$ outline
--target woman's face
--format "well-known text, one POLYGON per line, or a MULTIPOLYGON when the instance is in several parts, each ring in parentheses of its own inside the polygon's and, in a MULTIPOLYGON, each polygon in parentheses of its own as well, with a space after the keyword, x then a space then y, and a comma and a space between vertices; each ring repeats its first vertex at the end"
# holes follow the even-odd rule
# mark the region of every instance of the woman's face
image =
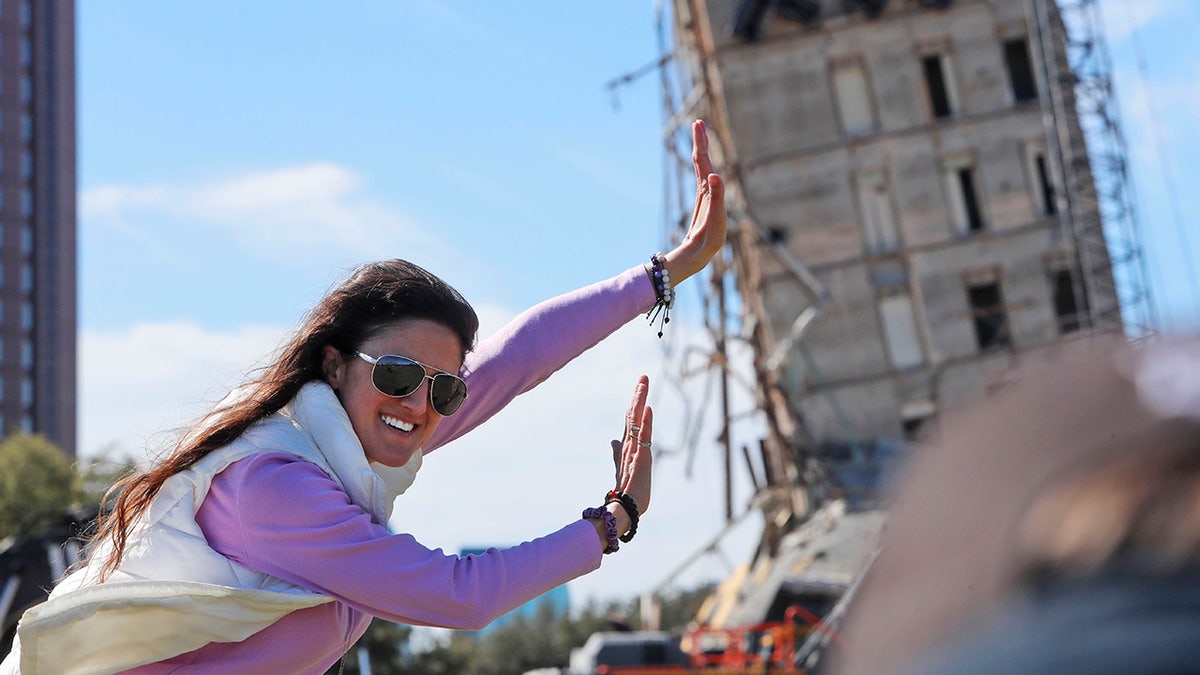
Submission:
MULTIPOLYGON (((373 365, 353 355, 343 354, 331 346, 325 346, 323 363, 327 381, 336 392, 363 447, 368 460, 394 467, 402 466, 426 443, 443 417, 430 406, 429 390, 430 380, 424 380, 417 390, 404 398, 393 398, 380 393, 371 382, 373 365)), ((357 348, 363 353, 375 357, 386 355, 401 355, 427 365, 429 376, 441 371, 457 375, 462 367, 461 344, 453 331, 442 324, 424 319, 406 319, 397 322, 377 333, 357 348)))

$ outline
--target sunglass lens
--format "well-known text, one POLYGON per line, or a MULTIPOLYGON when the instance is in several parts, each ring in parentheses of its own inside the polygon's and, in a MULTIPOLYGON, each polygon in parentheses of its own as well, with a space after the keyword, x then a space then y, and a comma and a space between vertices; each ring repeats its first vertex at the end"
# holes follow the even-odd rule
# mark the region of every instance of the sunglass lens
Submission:
POLYGON ((425 376, 425 372, 423 367, 406 359, 385 356, 381 357, 373 370, 372 379, 375 386, 383 394, 394 397, 403 397, 409 395, 419 387, 425 376))
POLYGON ((448 416, 456 412, 466 398, 467 392, 465 383, 459 378, 445 374, 440 374, 433 377, 430 390, 431 402, 435 410, 443 416, 448 416))

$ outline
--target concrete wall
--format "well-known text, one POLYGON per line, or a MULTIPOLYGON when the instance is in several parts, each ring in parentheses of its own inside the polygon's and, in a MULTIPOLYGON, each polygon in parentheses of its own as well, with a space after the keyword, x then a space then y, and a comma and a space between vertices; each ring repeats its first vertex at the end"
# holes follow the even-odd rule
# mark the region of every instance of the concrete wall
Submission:
MULTIPOLYGON (((826 287, 830 296, 785 366, 784 381, 794 388, 803 422, 816 439, 844 437, 846 425, 858 437, 902 434, 904 414, 932 402, 934 413, 977 390, 1010 366, 1018 353, 1061 340, 1053 302, 1052 262, 1073 259, 1071 238, 1056 218, 1040 212, 1026 152, 1031 145, 1049 153, 1043 101, 1014 102, 1003 43, 1029 33, 1025 0, 957 0, 944 12, 894 0, 876 20, 843 12, 841 2, 825 1, 821 25, 809 28, 768 14, 756 42, 730 36, 729 27, 739 1, 709 0, 704 5, 713 33, 723 105, 748 201, 759 224, 777 233, 779 246, 810 269, 826 287), (925 362, 898 372, 890 361, 879 306, 880 298, 897 292, 911 297, 925 362), (1000 284, 1012 345, 1001 349, 980 349, 966 286, 982 276, 1000 284), (891 250, 868 250, 857 183, 866 173, 882 177, 899 243, 891 250), (865 76, 873 130, 847 134, 832 72, 843 64, 856 64, 865 76), (946 171, 970 165, 983 227, 968 233, 957 224, 946 171), (949 117, 935 118, 921 59, 943 54, 956 109, 949 117)), ((775 335, 783 336, 808 302, 783 264, 764 255, 763 304, 775 335)), ((1115 304, 1115 296, 1096 301, 1115 304)))

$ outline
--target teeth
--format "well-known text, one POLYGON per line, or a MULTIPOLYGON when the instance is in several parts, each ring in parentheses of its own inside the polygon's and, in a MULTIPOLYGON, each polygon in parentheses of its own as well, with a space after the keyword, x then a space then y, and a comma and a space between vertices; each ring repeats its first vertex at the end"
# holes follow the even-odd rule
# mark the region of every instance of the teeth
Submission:
POLYGON ((392 427, 405 432, 409 432, 414 428, 412 424, 406 423, 396 418, 385 415, 381 415, 381 418, 384 423, 392 427))

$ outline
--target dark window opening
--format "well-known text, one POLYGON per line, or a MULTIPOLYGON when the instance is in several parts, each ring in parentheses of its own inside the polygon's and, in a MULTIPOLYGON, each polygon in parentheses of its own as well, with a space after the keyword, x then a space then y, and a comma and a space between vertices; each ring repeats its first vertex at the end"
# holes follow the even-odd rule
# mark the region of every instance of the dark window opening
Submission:
POLYGON ((1011 347, 1012 343, 1010 331, 999 285, 996 281, 967 287, 978 348, 982 350, 1011 347))
POLYGON ((943 118, 951 115, 951 106, 940 55, 932 55, 922 58, 922 66, 935 118, 943 118))
POLYGON ((921 432, 924 425, 928 418, 926 417, 913 417, 911 418, 906 418, 902 420, 903 437, 905 441, 916 442, 921 439, 921 432))
POLYGON ((1036 100, 1038 96, 1029 50, 1025 38, 1007 40, 1004 44, 1004 51, 1005 61, 1011 81, 1013 95, 1016 102, 1022 102, 1036 100))
POLYGON ((973 170, 969 168, 961 168, 957 173, 962 196, 966 219, 967 232, 976 232, 982 230, 984 225, 974 184, 973 170))
POLYGON ((1056 195, 1053 185, 1049 179, 1044 155, 1038 154, 1035 159, 1038 185, 1042 195, 1043 215, 1050 216, 1057 214, 1056 195))
POLYGON ((1074 333, 1089 324, 1088 317, 1089 305, 1085 290, 1081 285, 1077 290, 1071 272, 1067 269, 1060 269, 1052 272, 1053 293, 1054 307, 1060 334, 1074 333))
POLYGON ((817 0, 778 0, 775 4, 775 12, 781 18, 791 21, 798 22, 811 27, 816 26, 819 22, 821 9, 820 4, 817 0))
POLYGON ((731 29, 732 35, 745 41, 752 42, 759 39, 764 21, 771 4, 770 0, 744 0, 736 8, 731 29))

